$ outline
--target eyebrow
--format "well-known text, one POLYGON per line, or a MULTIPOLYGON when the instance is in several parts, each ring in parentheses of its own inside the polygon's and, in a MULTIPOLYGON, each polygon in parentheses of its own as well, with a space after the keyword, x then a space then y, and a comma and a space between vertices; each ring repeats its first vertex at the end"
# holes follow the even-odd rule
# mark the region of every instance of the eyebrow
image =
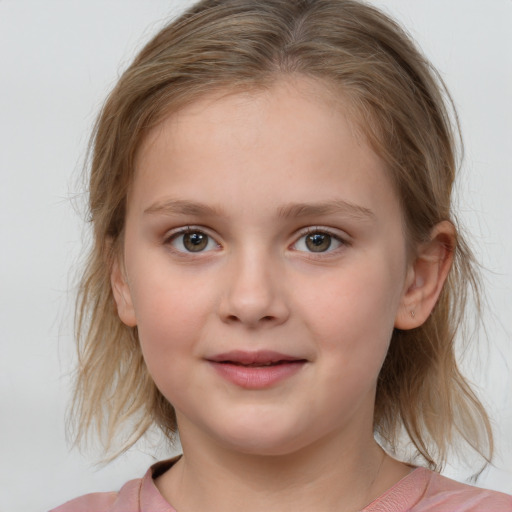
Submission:
POLYGON ((211 206, 186 200, 177 200, 171 199, 168 200, 157 202, 153 204, 144 210, 144 214, 156 214, 179 215, 202 216, 213 216, 217 217, 222 216, 223 213, 221 209, 216 207, 211 206))
POLYGON ((307 217, 322 216, 336 214, 342 214, 362 220, 373 220, 376 216, 371 210, 365 207, 342 200, 333 200, 331 201, 316 203, 291 203, 279 208, 278 213, 279 217, 284 218, 307 217))
MULTIPOLYGON (((337 214, 341 214, 362 220, 371 220, 375 219, 375 214, 368 208, 342 200, 334 200, 330 201, 317 203, 290 203, 278 208, 278 217, 287 219, 292 218, 323 216, 337 214)), ((207 216, 220 217, 224 215, 222 208, 186 200, 168 199, 170 200, 160 201, 153 204, 144 210, 144 214, 184 215, 195 216, 207 216)))

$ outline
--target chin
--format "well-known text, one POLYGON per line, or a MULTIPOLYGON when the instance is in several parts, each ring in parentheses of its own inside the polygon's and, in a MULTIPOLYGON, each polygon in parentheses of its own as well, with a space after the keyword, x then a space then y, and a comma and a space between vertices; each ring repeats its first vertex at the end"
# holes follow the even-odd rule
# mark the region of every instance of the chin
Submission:
POLYGON ((256 429, 251 424, 251 428, 244 428, 240 426, 227 432, 219 433, 218 431, 216 436, 222 445, 231 450, 238 452, 242 454, 260 456, 284 456, 298 451, 310 443, 301 437, 298 433, 285 428, 273 429, 266 428, 260 425, 260 428, 256 429))

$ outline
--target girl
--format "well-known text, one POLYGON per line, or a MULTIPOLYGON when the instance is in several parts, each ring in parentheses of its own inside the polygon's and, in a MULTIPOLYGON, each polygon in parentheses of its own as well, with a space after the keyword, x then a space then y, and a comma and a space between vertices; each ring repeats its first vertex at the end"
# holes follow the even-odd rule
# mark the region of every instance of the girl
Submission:
POLYGON ((129 482, 118 492, 93 494, 69 502, 54 511, 179 511, 343 511, 512 510, 512 497, 456 483, 438 475, 451 445, 467 443, 489 461, 492 454, 492 436, 486 412, 458 370, 454 356, 454 336, 463 318, 468 291, 478 288, 472 256, 455 224, 450 198, 456 164, 454 137, 441 81, 401 29, 378 10, 353 0, 203 0, 159 33, 140 53, 110 94, 95 128, 90 180, 90 208, 95 243, 84 275, 78 304, 79 372, 73 409, 81 438, 94 427, 111 444, 119 428, 130 420, 133 432, 129 445, 156 423, 170 439, 179 432, 183 456, 154 465, 142 479, 129 482), (403 463, 398 458, 403 437, 414 447, 415 457, 403 463))

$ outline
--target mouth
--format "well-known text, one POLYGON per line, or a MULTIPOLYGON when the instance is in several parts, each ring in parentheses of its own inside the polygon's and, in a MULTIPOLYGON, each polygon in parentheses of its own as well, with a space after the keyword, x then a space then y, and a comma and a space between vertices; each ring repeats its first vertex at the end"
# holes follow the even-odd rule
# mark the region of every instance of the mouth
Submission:
POLYGON ((232 351, 227 353, 219 354, 208 359, 208 361, 222 377, 233 384, 246 389, 261 389, 271 387, 288 378, 297 373, 309 360, 272 351, 258 351, 254 352, 238 351, 232 351))
POLYGON ((238 366, 251 367, 266 367, 308 361, 305 359, 296 357, 272 351, 258 351, 254 352, 238 351, 233 351, 217 355, 209 359, 210 362, 221 364, 230 364, 238 366))
POLYGON ((251 363, 249 364, 232 361, 226 360, 228 361, 220 361, 217 363, 222 364, 234 364, 232 365, 247 367, 252 368, 267 367, 274 366, 296 362, 300 362, 302 360, 292 361, 285 361, 281 360, 273 362, 261 363, 251 363))

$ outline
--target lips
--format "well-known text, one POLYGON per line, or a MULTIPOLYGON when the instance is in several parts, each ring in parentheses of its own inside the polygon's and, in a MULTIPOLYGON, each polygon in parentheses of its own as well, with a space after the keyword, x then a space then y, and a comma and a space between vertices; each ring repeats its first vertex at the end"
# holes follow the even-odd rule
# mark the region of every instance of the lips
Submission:
POLYGON ((210 361, 220 363, 229 363, 241 365, 263 366, 287 362, 298 361, 305 361, 304 359, 300 359, 292 356, 268 350, 252 352, 241 351, 237 350, 217 355, 209 359, 210 361))
POLYGON ((254 352, 238 351, 226 352, 207 359, 214 368, 218 374, 226 380, 240 387, 248 389, 261 389, 271 387, 292 376, 298 372, 307 362, 308 360, 272 351, 258 351, 254 352))

